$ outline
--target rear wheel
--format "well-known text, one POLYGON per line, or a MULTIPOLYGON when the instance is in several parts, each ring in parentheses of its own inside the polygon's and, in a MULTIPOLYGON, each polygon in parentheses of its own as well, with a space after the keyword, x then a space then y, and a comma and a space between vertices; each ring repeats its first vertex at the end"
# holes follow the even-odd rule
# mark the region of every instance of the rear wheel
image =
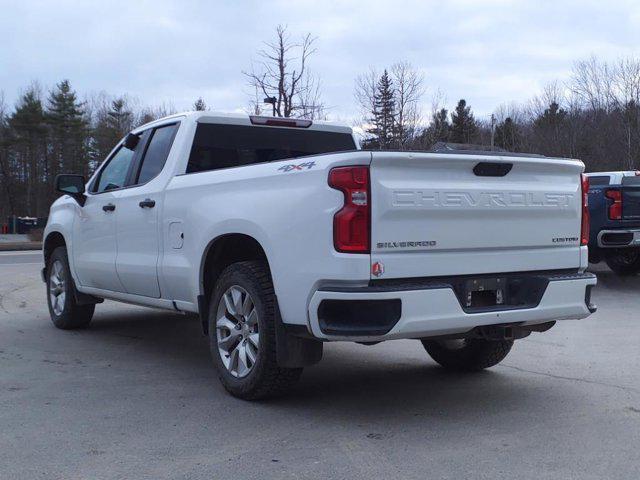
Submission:
POLYGON ((209 313, 209 328, 210 350, 220 379, 224 387, 233 395, 243 399, 254 400, 277 396, 283 394, 297 382, 302 372, 302 368, 283 368, 278 366, 276 358, 275 318, 276 314, 275 296, 269 271, 265 262, 255 261, 246 261, 233 264, 223 271, 217 282, 211 299, 209 313))
POLYGON ((640 249, 634 248, 620 248, 612 251, 607 254, 605 260, 610 269, 619 275, 634 275, 640 272, 640 249))
POLYGON ((472 339, 431 340, 423 339, 422 343, 426 351, 435 361, 448 370, 459 371, 479 371, 494 366, 503 360, 507 356, 513 345, 513 340, 497 340, 499 341, 472 338, 472 339))
POLYGON ((81 305, 77 303, 75 292, 75 287, 70 271, 68 261, 67 252, 65 247, 59 247, 54 250, 49 259, 47 267, 47 299, 51 320, 56 327, 62 329, 71 329, 82 328, 88 326, 92 319, 95 307, 95 304, 81 305))

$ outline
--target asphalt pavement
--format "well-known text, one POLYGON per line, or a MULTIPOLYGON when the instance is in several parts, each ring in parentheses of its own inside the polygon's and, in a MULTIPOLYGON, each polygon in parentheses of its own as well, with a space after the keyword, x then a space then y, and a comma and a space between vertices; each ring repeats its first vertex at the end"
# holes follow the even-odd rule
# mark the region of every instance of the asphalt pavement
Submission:
POLYGON ((0 268, 4 265, 33 265, 38 264, 42 266, 43 260, 42 252, 39 250, 35 250, 31 251, 14 251, 4 252, 0 251, 0 268))
POLYGON ((476 375, 447 374, 430 359, 417 341, 393 341, 371 346, 340 343, 326 345, 323 362, 306 370, 299 385, 286 398, 253 404, 229 397, 214 376, 206 340, 200 332, 198 318, 109 302, 98 305, 91 328, 79 331, 59 331, 48 320, 43 283, 39 280, 40 252, 0 254, 0 479, 214 479, 329 478, 396 479, 634 479, 640 477, 640 295, 640 277, 620 279, 604 268, 596 268, 600 283, 593 293, 599 312, 585 320, 561 322, 550 331, 518 341, 503 364, 476 375))

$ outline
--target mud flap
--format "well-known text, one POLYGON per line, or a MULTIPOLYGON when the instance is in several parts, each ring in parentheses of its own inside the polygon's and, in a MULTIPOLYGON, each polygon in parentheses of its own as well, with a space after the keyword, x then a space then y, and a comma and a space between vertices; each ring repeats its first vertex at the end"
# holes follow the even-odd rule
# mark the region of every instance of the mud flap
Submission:
POLYGON ((209 333, 208 324, 208 309, 209 307, 206 295, 197 295, 198 310, 199 316, 201 322, 203 334, 207 337, 209 333))
POLYGON ((323 349, 323 343, 317 340, 297 335, 288 327, 283 323, 281 318, 278 304, 276 298, 276 312, 275 316, 276 338, 276 355, 278 366, 285 368, 300 368, 310 366, 316 364, 322 359, 323 349))

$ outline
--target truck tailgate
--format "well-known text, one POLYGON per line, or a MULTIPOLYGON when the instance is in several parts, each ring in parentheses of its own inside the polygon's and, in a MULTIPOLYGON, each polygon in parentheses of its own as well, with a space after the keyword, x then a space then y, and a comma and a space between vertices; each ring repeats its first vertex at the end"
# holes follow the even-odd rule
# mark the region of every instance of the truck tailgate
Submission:
POLYGON ((625 176, 622 180, 622 220, 640 220, 640 176, 625 176))
POLYGON ((578 268, 580 263, 581 192, 580 175, 584 167, 580 161, 531 157, 504 157, 456 154, 389 152, 373 152, 370 170, 371 180, 371 263, 380 263, 372 270, 383 278, 399 278, 578 268))

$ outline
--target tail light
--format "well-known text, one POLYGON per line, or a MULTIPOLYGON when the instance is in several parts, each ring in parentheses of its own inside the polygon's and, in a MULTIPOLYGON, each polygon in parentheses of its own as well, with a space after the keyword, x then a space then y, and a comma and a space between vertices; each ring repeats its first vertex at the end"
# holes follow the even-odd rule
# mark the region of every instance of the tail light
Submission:
POLYGON ((330 187, 342 191, 344 195, 344 206, 334 215, 334 246, 337 251, 347 253, 370 253, 370 206, 369 202, 370 194, 369 169, 367 166, 334 167, 330 172, 328 182, 330 187))
POLYGON ((589 180, 587 176, 581 173, 582 208, 581 235, 581 245, 588 245, 589 241, 590 225, 590 219, 588 206, 588 202, 589 180))
POLYGON ((605 191, 605 197, 613 201, 608 208, 608 215, 609 219, 614 220, 620 220, 622 217, 622 191, 614 189, 610 189, 605 191))

